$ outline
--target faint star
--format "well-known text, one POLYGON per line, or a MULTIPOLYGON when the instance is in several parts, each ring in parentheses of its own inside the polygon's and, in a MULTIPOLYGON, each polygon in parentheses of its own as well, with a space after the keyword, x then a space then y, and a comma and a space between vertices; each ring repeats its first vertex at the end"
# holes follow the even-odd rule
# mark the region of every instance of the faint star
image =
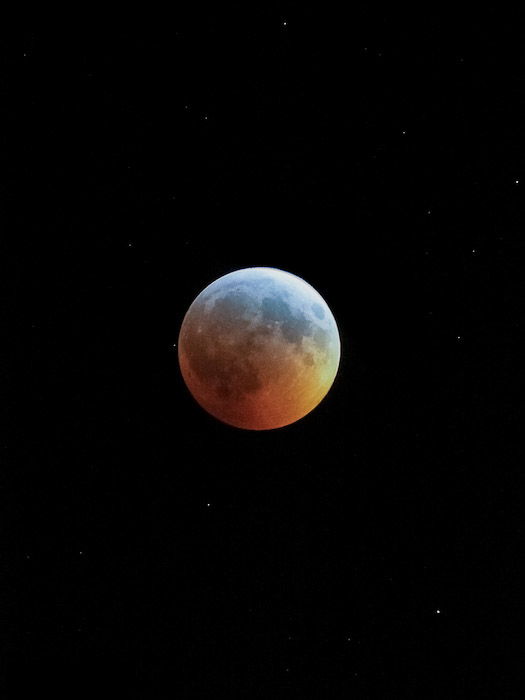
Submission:
POLYGON ((515 184, 519 184, 520 180, 519 182, 519 179, 516 179, 515 182, 515 184))

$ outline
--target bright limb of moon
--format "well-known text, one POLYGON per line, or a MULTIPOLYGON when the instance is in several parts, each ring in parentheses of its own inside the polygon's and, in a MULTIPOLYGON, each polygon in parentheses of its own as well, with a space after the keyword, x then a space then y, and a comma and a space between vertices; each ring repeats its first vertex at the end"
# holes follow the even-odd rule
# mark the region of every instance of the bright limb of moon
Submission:
POLYGON ((267 430, 288 425, 300 419, 316 407, 330 389, 337 373, 340 357, 340 337, 333 314, 320 294, 304 280, 290 273, 275 268, 253 267, 226 274, 209 285, 197 296, 184 317, 179 336, 178 353, 182 376, 191 394, 206 411, 223 422, 244 429, 267 430))

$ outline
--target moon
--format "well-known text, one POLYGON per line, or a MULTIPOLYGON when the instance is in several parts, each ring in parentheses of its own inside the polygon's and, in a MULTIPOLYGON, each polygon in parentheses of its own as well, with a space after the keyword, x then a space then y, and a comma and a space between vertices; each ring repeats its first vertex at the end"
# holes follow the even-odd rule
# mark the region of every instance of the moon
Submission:
POLYGON ((313 410, 327 394, 336 376, 340 358, 340 340, 336 321, 326 302, 314 288, 301 278, 279 269, 267 267, 252 267, 234 271, 215 280, 196 297, 184 317, 179 334, 178 355, 182 376, 190 392, 201 407, 220 421, 235 427, 250 430, 270 430, 294 423, 313 410))

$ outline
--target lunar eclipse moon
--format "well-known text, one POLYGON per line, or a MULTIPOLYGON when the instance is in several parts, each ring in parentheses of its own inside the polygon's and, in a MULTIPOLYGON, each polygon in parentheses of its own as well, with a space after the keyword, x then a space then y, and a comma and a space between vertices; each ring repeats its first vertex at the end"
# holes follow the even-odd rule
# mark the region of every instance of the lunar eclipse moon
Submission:
POLYGON ((183 320, 179 335, 178 354, 182 376, 193 397, 208 413, 226 424, 249 430, 270 430, 294 423, 314 409, 327 394, 337 374, 340 356, 340 340, 337 325, 330 309, 318 292, 301 278, 279 269, 267 267, 252 267, 238 270, 222 276, 204 289, 191 304, 183 320))

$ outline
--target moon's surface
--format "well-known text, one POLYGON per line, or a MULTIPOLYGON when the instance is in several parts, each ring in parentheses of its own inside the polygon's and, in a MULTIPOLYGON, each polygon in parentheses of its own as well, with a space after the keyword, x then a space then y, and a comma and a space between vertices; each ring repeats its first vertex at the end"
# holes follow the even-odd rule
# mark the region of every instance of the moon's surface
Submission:
POLYGON ((316 290, 301 278, 276 268, 252 267, 226 274, 209 285, 197 296, 184 317, 179 336, 178 353, 182 376, 193 397, 208 413, 228 424, 249 430, 268 430, 291 424, 309 413, 327 394, 336 376, 340 357, 340 339, 335 319, 326 303, 316 290))

